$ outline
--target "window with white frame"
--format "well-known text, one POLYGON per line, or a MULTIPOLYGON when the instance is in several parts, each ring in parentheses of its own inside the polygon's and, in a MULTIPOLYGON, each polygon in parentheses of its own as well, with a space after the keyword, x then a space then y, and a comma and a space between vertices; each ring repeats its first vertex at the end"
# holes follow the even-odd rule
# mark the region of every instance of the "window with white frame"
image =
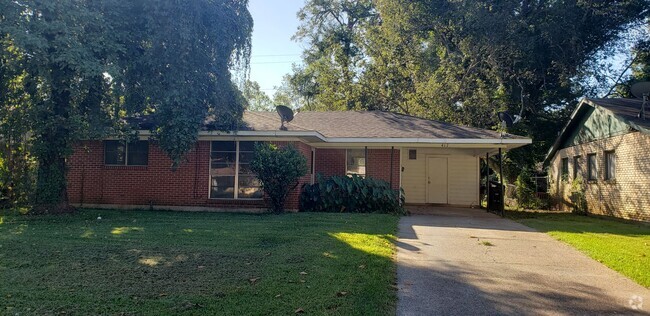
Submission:
POLYGON ((148 141, 141 141, 127 142, 119 140, 106 140, 104 143, 104 165, 129 166, 146 166, 148 163, 148 159, 149 145, 148 141))
POLYGON ((346 175, 350 175, 354 174, 364 177, 366 174, 366 153, 365 149, 346 149, 346 175))
POLYGON ((616 156, 614 151, 609 151, 605 152, 605 179, 608 180, 615 180, 616 178, 616 156))
POLYGON ((210 198, 217 199, 259 199, 263 197, 260 183, 250 169, 250 162, 254 154, 254 150, 255 142, 249 141, 213 141, 211 144, 210 183, 210 198))

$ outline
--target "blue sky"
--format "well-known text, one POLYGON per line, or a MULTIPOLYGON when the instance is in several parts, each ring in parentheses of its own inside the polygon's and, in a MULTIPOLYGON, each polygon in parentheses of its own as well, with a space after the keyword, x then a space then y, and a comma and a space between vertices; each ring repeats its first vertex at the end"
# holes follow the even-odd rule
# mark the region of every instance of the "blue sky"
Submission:
POLYGON ((250 79, 259 83, 262 90, 272 98, 274 91, 274 86, 280 85, 282 77, 291 71, 291 64, 300 62, 300 56, 304 47, 290 39, 296 31, 299 24, 296 14, 304 4, 304 0, 284 0, 280 1, 266 0, 249 0, 249 10, 254 20, 254 26, 252 38, 252 54, 250 66, 250 79))

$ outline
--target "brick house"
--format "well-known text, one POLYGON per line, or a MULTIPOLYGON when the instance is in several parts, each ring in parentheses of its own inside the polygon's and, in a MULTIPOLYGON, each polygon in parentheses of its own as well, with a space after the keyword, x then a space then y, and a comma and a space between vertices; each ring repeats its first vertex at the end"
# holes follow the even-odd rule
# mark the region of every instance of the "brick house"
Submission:
POLYGON ((241 126, 229 133, 208 129, 209 124, 201 131, 195 147, 187 154, 186 159, 174 172, 171 168, 171 161, 154 142, 149 140, 151 125, 144 120, 139 123, 141 128, 139 141, 127 144, 117 140, 84 141, 75 146, 75 151, 68 161, 68 193, 71 204, 85 207, 196 210, 219 210, 260 211, 266 207, 259 183, 248 169, 254 143, 262 141, 294 145, 307 159, 309 173, 300 179, 298 187, 292 191, 288 200, 287 209, 297 210, 301 185, 314 182, 317 173, 325 176, 355 174, 386 180, 395 189, 404 188, 406 203, 419 204, 433 203, 461 205, 477 205, 479 201, 479 159, 487 153, 494 153, 500 148, 506 150, 529 144, 531 139, 496 132, 454 125, 386 112, 374 111, 350 111, 346 112, 301 112, 281 131, 278 114, 271 112, 245 112, 241 126))
POLYGON ((546 156, 545 163, 549 165, 550 193, 557 198, 560 210, 569 210, 574 206, 569 198, 572 185, 577 178, 581 179, 589 213, 646 221, 650 221, 650 155, 650 112, 646 120, 639 118, 642 101, 633 99, 589 99, 585 98, 580 103, 567 124, 546 156))

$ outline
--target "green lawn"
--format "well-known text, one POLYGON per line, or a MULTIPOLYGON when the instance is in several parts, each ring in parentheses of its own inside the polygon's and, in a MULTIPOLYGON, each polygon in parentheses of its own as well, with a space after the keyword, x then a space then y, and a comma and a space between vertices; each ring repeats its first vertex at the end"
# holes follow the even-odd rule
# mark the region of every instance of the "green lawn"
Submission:
POLYGON ((547 233, 553 237, 569 244, 598 261, 634 280, 645 287, 650 287, 650 224, 626 222, 619 220, 569 214, 548 214, 517 212, 508 212, 509 216, 528 226, 547 233))
POLYGON ((394 244, 398 217, 373 214, 327 214, 305 213, 278 215, 259 215, 206 213, 109 211, 85 210, 73 215, 32 217, 0 216, 0 314, 118 314, 122 315, 197 314, 243 315, 258 314, 294 314, 299 308, 309 314, 355 315, 394 315, 396 302, 394 244))

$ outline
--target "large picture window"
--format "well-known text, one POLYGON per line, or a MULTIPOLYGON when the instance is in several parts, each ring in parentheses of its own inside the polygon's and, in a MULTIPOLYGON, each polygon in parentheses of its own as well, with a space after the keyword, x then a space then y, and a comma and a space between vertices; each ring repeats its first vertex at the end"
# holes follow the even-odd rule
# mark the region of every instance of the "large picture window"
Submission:
POLYGON ((146 166, 148 163, 148 155, 149 147, 148 141, 143 141, 127 142, 115 140, 104 141, 104 161, 105 165, 119 165, 142 166, 146 166))
POLYGON ((250 169, 250 165, 254 152, 255 142, 245 141, 213 141, 211 151, 211 165, 210 169, 211 183, 210 198, 217 199, 259 199, 263 197, 260 183, 250 169))
POLYGON ((346 149, 346 175, 350 175, 355 174, 361 176, 366 176, 366 160, 365 149, 346 149))

